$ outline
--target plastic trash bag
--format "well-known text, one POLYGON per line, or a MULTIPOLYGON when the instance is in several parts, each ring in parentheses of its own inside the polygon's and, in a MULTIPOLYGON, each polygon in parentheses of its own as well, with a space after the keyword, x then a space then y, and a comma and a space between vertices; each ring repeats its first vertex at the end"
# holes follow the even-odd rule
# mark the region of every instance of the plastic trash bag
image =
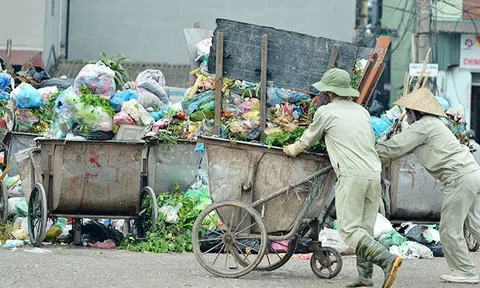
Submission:
POLYGON ((384 133, 388 131, 393 124, 394 122, 387 118, 388 117, 383 116, 380 118, 373 116, 372 115, 371 120, 372 126, 376 139, 379 139, 384 133))
POLYGON ((340 235, 338 231, 333 229, 325 228, 319 234, 319 242, 321 242, 322 246, 334 248, 335 249, 342 254, 353 254, 355 253, 354 249, 349 247, 343 240, 340 235))
POLYGON ((399 246, 405 242, 405 238, 399 233, 395 230, 393 229, 383 234, 379 237, 378 238, 378 242, 380 243, 387 248, 389 248, 394 245, 399 246))
POLYGON ((199 122, 205 119, 210 119, 208 120, 214 119, 214 111, 210 110, 200 110, 202 111, 197 111, 191 114, 190 116, 190 120, 194 122, 199 122))
POLYGON ((434 257, 444 257, 444 254, 442 248, 441 242, 437 242, 436 244, 432 244, 426 245, 432 252, 434 257))
POLYGON ((28 210, 28 206, 26 201, 24 197, 14 197, 8 199, 8 214, 11 215, 17 215, 21 217, 23 217, 27 216, 28 210))
POLYGON ((197 61, 203 58, 208 58, 212 44, 212 37, 205 39, 196 44, 197 52, 197 56, 195 60, 196 61, 197 61))
POLYGON ((288 101, 290 103, 298 103, 298 102, 310 100, 310 97, 306 94, 302 92, 298 91, 293 91, 282 88, 268 87, 267 90, 267 104, 270 106, 274 106, 278 104, 285 103, 283 102, 288 101))
POLYGON ((148 126, 154 124, 154 120, 142 105, 140 105, 138 101, 134 99, 132 99, 122 104, 122 111, 123 111, 127 112, 134 121, 140 126, 148 126))
POLYGON ((56 86, 52 86, 50 87, 46 87, 37 89, 37 90, 42 96, 44 100, 48 100, 51 96, 59 91, 57 87, 56 86))
POLYGON ((132 119, 128 113, 124 111, 119 111, 114 117, 114 123, 119 126, 124 125, 136 125, 136 122, 132 119))
POLYGON ((377 216, 374 228, 374 237, 377 239, 383 234, 393 229, 393 227, 390 221, 383 216, 382 214, 378 213, 377 212, 377 216))
POLYGON ((33 132, 34 125, 39 122, 39 120, 37 116, 35 116, 31 110, 17 110, 15 111, 16 117, 16 131, 21 132, 33 132))
POLYGON ((410 240, 424 245, 429 244, 429 241, 424 237, 424 233, 423 232, 428 229, 427 228, 423 226, 415 225, 416 226, 412 226, 406 233, 406 237, 410 240))
POLYGON ((121 110, 122 106, 123 103, 128 101, 132 99, 134 99, 138 100, 138 96, 137 92, 131 89, 115 93, 110 100, 110 103, 117 113, 121 110))
POLYGON ((159 101, 160 99, 160 104, 167 105, 169 104, 169 98, 167 93, 163 87, 166 85, 165 80, 163 73, 159 70, 152 69, 148 69, 139 73, 135 81, 137 91, 139 95, 139 101, 143 106, 147 108, 152 107, 158 103, 151 95, 145 92, 148 92, 155 96, 159 101))
POLYGON ((391 246, 390 249, 390 253, 395 254, 403 258, 408 259, 429 259, 433 258, 433 253, 429 248, 424 245, 411 241, 406 241, 408 242, 404 242, 401 246, 391 246))
POLYGON ((116 245, 114 241, 110 239, 108 239, 102 242, 89 243, 88 245, 93 248, 100 249, 116 249, 116 245))
POLYGON ((73 87, 76 94, 80 95, 80 88, 85 85, 92 93, 100 95, 106 99, 110 99, 115 92, 115 80, 114 82, 115 73, 112 69, 100 63, 94 64, 88 64, 83 67, 75 79, 73 87))
POLYGON ((7 249, 11 249, 19 247, 23 247, 25 243, 23 240, 7 240, 5 243, 5 245, 3 247, 7 249))
POLYGON ((74 85, 74 78, 51 78, 53 79, 43 80, 40 86, 43 87, 47 87, 56 86, 58 89, 63 90, 67 89, 69 87, 74 85))
POLYGON ((186 190, 188 191, 184 193, 184 198, 189 198, 193 200, 196 204, 195 203, 194 209, 200 211, 204 210, 206 207, 212 203, 210 196, 209 190, 208 186, 203 186, 197 189, 192 189, 186 190))
POLYGON ((175 207, 168 205, 162 206, 159 211, 159 212, 163 214, 165 218, 165 222, 173 224, 175 224, 178 220, 179 219, 178 212, 181 208, 182 207, 182 203, 178 203, 175 207))
POLYGON ((204 92, 197 95, 190 99, 186 97, 181 101, 182 109, 189 115, 198 110, 200 106, 204 103, 207 103, 215 100, 215 95, 213 91, 209 90, 209 91, 204 92))
POLYGON ((435 96, 435 97, 437 101, 441 106, 442 108, 446 110, 449 109, 450 105, 447 99, 446 99, 442 97, 435 96))
POLYGON ((425 240, 429 243, 436 243, 440 242, 440 235, 438 230, 433 227, 436 225, 430 225, 432 226, 428 226, 428 228, 421 233, 424 235, 422 235, 425 240))
POLYGON ((43 99, 42 94, 35 89, 32 85, 26 83, 22 83, 14 89, 11 93, 11 98, 16 101, 16 105, 18 109, 29 109, 40 108, 43 104, 43 99))
POLYGON ((93 130, 101 131, 106 132, 113 130, 113 121, 112 117, 100 107, 88 106, 83 106, 76 111, 76 115, 80 120, 82 122, 87 125, 93 130))
POLYGON ((384 110, 382 103, 376 100, 374 100, 368 109, 369 114, 372 116, 380 117, 382 114, 384 110))
POLYGON ((157 121, 159 120, 163 117, 164 113, 161 111, 157 111, 153 112, 149 112, 150 116, 155 120, 153 121, 157 121))
POLYGON ((10 97, 9 93, 2 91, 0 91, 0 100, 7 101, 11 98, 10 97))
POLYGON ((0 72, 0 90, 4 90, 8 88, 10 86, 11 82, 11 76, 7 73, 2 72, 1 74, 0 72))

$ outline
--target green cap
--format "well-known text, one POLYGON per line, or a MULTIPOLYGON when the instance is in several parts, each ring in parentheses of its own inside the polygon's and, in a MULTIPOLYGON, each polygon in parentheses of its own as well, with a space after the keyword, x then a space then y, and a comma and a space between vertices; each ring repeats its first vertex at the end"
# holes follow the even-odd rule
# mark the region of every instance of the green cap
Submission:
POLYGON ((322 78, 319 82, 314 83, 312 86, 316 89, 321 92, 332 92, 339 96, 344 97, 359 97, 360 94, 358 90, 354 89, 350 86, 351 80, 350 76, 347 71, 338 68, 334 68, 325 72, 322 78))

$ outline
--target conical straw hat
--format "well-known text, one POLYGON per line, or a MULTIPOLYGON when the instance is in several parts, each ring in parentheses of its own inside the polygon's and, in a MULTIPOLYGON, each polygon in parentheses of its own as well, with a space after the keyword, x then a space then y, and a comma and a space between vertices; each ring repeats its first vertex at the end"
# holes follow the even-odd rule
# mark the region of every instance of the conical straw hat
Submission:
POLYGON ((431 91, 426 88, 421 88, 416 90, 406 96, 399 99, 393 104, 400 106, 425 113, 442 117, 447 117, 447 116, 444 110, 438 102, 431 91))

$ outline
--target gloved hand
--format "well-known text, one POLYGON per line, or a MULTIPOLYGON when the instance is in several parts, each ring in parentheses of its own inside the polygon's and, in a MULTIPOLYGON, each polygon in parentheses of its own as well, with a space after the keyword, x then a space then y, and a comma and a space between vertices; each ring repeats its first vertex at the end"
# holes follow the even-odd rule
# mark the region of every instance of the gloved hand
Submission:
POLYGON ((298 141, 293 144, 287 145, 289 146, 284 147, 283 152, 287 155, 293 157, 295 157, 306 149, 304 147, 301 143, 301 142, 298 141))

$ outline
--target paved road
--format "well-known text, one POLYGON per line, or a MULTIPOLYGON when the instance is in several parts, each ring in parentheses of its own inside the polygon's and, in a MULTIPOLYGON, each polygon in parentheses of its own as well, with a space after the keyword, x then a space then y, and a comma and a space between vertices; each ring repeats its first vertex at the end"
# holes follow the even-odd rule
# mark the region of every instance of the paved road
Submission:
MULTIPOLYGON (((309 261, 293 259, 282 268, 274 272, 267 273, 253 272, 240 279, 227 279, 217 278, 211 275, 198 265, 193 254, 148 254, 134 253, 116 250, 101 250, 58 247, 48 248, 54 253, 48 254, 30 254, 21 249, 16 251, 0 250, 0 287, 13 287, 17 288, 30 287, 181 287, 237 287, 242 288, 269 287, 343 287, 348 282, 354 279, 356 274, 354 257, 348 256, 344 258, 344 267, 341 273, 333 280, 324 280, 316 278, 309 268, 309 261)), ((441 283, 438 276, 448 271, 444 257, 428 260, 407 260, 400 271, 399 280, 394 287, 476 287, 476 285, 457 285, 441 283)), ((380 285, 383 278, 380 269, 376 268, 374 278, 375 284, 380 285)), ((475 263, 480 264, 480 253, 474 253, 475 263)))

